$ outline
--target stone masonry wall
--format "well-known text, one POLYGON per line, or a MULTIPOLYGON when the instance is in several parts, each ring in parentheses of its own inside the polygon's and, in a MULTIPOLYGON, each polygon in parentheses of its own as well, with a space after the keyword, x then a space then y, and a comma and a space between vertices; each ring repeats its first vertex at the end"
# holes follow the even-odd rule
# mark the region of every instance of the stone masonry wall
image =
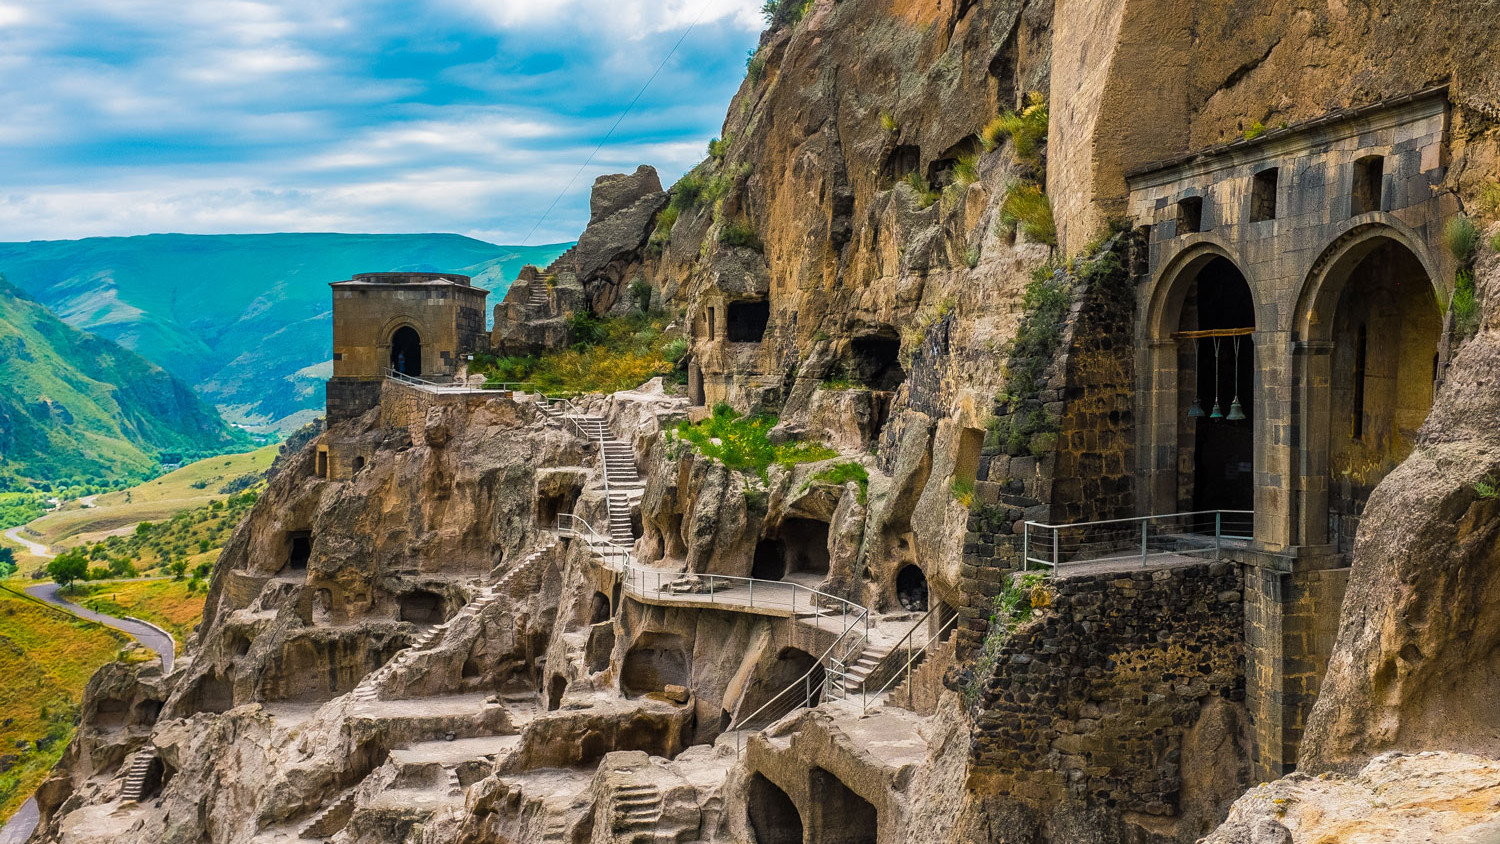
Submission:
POLYGON ((1177 815, 1183 786, 1183 742, 1211 701, 1243 701, 1245 691, 1241 567, 1226 561, 1155 570, 1059 578, 1052 607, 1016 631, 1001 650, 981 697, 972 748, 974 785, 997 794, 1048 805, 1069 799, 1097 808, 1167 817, 1177 815))
MULTIPOLYGON (((960 657, 973 652, 984 639, 994 596, 1000 592, 1010 574, 1020 568, 1023 521, 1072 522, 1133 516, 1135 505, 1133 478, 1134 374, 1132 339, 1134 316, 1132 272, 1140 246, 1132 236, 1120 235, 1073 278, 1073 298, 1059 344, 1045 368, 1046 383, 1037 395, 1048 418, 1056 422, 1056 437, 1047 449, 1007 449, 997 442, 987 441, 982 452, 961 569, 962 588, 970 603, 958 609, 964 619, 957 634, 960 657)), ((997 401, 996 418, 1013 410, 997 401)))

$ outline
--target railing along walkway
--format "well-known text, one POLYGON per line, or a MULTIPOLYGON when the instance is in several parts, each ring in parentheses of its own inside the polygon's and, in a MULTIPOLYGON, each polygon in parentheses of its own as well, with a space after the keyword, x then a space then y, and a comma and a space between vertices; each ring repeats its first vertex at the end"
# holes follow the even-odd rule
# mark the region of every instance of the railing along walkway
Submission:
POLYGON ((1051 524, 1029 521, 1024 524, 1022 548, 1025 569, 1041 568, 1053 575, 1099 573, 1187 563, 1220 558, 1224 549, 1251 541, 1253 533, 1253 511, 1231 510, 1211 510, 1069 524, 1051 524))

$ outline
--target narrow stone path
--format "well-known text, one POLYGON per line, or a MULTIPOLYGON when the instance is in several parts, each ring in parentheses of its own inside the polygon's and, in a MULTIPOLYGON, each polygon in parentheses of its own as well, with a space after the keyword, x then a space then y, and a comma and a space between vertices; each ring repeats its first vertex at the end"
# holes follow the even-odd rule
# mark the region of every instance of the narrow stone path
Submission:
POLYGON ((32 541, 21 536, 24 526, 18 526, 5 531, 5 536, 15 542, 25 547, 31 555, 44 558, 52 558, 57 555, 51 553, 47 545, 32 541))
POLYGON ((29 839, 39 822, 39 811, 34 798, 29 798, 0 830, 0 844, 23 844, 29 839))
POLYGON ((150 625, 127 618, 118 618, 92 611, 66 600, 59 595, 60 585, 56 583, 45 583, 26 588, 26 592, 31 596, 85 619, 100 623, 125 633, 158 654, 162 661, 164 674, 170 674, 175 656, 175 643, 171 636, 150 625))

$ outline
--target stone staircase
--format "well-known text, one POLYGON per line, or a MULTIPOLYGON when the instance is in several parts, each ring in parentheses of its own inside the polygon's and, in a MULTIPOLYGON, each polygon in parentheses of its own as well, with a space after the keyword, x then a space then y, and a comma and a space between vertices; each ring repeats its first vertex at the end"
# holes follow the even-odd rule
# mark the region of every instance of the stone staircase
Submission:
POLYGON ((645 844, 655 841, 656 828, 663 815, 663 802, 660 790, 651 784, 625 786, 615 791, 614 805, 615 817, 613 828, 619 838, 637 844, 645 844))
POLYGON ((550 300, 546 283, 543 281, 539 280, 533 283, 526 304, 530 308, 547 308, 550 304, 550 300))
POLYGON ((331 838, 346 826, 356 808, 357 786, 348 789, 310 818, 299 830, 299 837, 306 839, 324 839, 331 838))
POLYGON ((616 438, 604 418, 595 414, 568 414, 546 402, 538 404, 549 417, 573 423, 581 434, 600 446, 600 456, 608 493, 607 500, 609 522, 607 534, 610 541, 625 547, 631 546, 635 539, 630 516, 632 507, 644 495, 644 484, 640 477, 633 446, 629 442, 616 438))
POLYGON ((545 844, 566 844, 570 839, 570 828, 565 818, 554 814, 549 814, 545 820, 541 840, 545 844))
POLYGON ((350 694, 353 701, 370 702, 379 700, 385 680, 398 669, 406 665, 441 639, 452 626, 465 618, 479 614, 498 598, 506 593, 508 587, 546 555, 558 541, 554 538, 546 545, 530 553, 495 583, 481 589, 478 595, 451 618, 422 632, 412 643, 384 665, 366 675, 350 694))
POLYGON ((153 745, 136 752, 132 759, 121 794, 121 801, 140 801, 144 796, 152 765, 158 758, 158 751, 153 745))

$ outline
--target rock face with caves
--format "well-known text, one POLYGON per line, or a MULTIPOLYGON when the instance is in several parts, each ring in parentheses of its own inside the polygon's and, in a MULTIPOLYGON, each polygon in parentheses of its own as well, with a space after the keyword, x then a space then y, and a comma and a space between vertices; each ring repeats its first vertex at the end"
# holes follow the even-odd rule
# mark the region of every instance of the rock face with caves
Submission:
MULTIPOLYGON (((1499 224, 1495 114, 1500 68, 1465 50, 1496 23, 1494 11, 1424 3, 1213 2, 815 2, 777 6, 709 157, 666 191, 652 168, 598 180, 579 245, 547 268, 528 268, 496 308, 492 351, 531 354, 567 346, 574 314, 621 315, 648 302, 686 343, 685 380, 555 404, 503 390, 436 391, 387 382, 375 410, 332 427, 276 477, 219 558, 203 622, 176 668, 108 666, 91 682, 78 735, 39 795, 38 842, 730 842, 850 844, 1491 841, 1500 807, 1500 591, 1495 297, 1500 295, 1499 224), (1366 473, 1352 552, 1296 538, 1293 511, 1341 480, 1324 465, 1294 467, 1315 480, 1259 498, 1244 528, 1126 521, 1062 532, 1051 525, 1147 515, 1166 479, 1148 442, 1194 454, 1196 422, 1171 420, 1151 379, 1171 357, 1191 389, 1200 328, 1252 338, 1261 359, 1360 361, 1360 377, 1390 362, 1288 328, 1275 305, 1249 298, 1253 327, 1207 325, 1221 309, 1208 281, 1174 297, 1183 316, 1162 339, 1148 333, 1153 284, 1184 266, 1228 258, 1240 224, 1308 240, 1313 224, 1275 210, 1317 206, 1339 249, 1383 225, 1433 290, 1416 379, 1399 390, 1426 418, 1404 420, 1366 473), (830 458, 733 470, 677 435, 721 406, 777 417, 769 441, 818 443, 830 458), (1384 152, 1326 169, 1286 164, 1234 184, 1211 176, 1282 151, 1334 143, 1355 118, 1384 152), (1438 140, 1420 147, 1377 108, 1427 88, 1438 140), (1141 205, 1148 164, 1191 153, 1171 166, 1209 180, 1208 189, 1141 205), (1412 197, 1481 225, 1467 246, 1396 215, 1412 197), (1000 113, 1038 103, 1049 115, 1044 138, 985 125, 1000 113), (1193 245, 1180 262, 1154 266, 1169 240, 1193 245), (325 478, 319 450, 356 470, 325 478)), ((1324 381, 1250 368, 1247 477, 1282 483, 1263 458, 1312 427, 1273 431, 1258 409, 1331 407, 1324 381)))

